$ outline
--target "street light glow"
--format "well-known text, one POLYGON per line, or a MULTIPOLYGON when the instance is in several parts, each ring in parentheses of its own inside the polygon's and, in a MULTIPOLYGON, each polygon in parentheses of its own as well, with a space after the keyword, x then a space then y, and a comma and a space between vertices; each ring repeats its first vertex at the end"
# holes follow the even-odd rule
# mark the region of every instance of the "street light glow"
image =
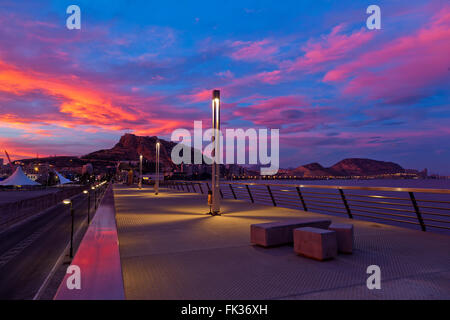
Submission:
POLYGON ((142 167, 143 157, 142 153, 139 157, 139 175, 138 188, 141 189, 142 189, 142 167))
POLYGON ((213 129, 212 142, 214 145, 214 156, 212 166, 212 195, 211 212, 213 215, 220 214, 220 194, 219 196, 220 172, 219 160, 220 154, 220 132, 219 134, 220 126, 220 90, 213 90, 212 95, 212 127, 213 129))
POLYGON ((159 172, 160 146, 160 142, 159 139, 156 143, 156 177, 154 187, 155 191, 155 195, 158 195, 159 189, 159 172))
POLYGON ((84 194, 88 194, 88 190, 84 190, 83 192, 84 194))
POLYGON ((63 204, 68 205, 72 203, 70 199, 64 199, 63 202, 63 204))

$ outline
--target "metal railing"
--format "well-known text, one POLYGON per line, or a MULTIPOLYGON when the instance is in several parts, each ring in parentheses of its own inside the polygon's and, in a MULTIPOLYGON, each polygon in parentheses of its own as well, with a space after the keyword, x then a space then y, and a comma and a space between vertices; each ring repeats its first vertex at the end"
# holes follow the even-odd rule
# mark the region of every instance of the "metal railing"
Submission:
MULTIPOLYGON (((221 197, 227 199, 245 200, 255 203, 298 209, 347 217, 351 219, 357 218, 368 221, 379 221, 390 224, 406 224, 412 226, 418 226, 423 232, 430 229, 450 231, 450 189, 410 188, 374 187, 344 186, 312 185, 277 184, 263 183, 251 183, 222 181, 220 189, 221 197)), ((168 187, 179 191, 205 193, 210 189, 210 182, 200 181, 169 181, 164 182, 168 187)))

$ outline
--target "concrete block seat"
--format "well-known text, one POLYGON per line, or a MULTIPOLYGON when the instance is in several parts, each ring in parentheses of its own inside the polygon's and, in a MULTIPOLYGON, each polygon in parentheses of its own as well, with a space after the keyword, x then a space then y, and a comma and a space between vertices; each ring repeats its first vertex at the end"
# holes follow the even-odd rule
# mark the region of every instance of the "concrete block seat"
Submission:
POLYGON ((324 229, 328 229, 332 221, 328 219, 316 219, 305 218, 301 219, 292 219, 283 221, 255 224, 250 225, 251 243, 254 244, 265 247, 269 247, 290 244, 293 242, 293 230, 302 227, 312 227, 324 229))
POLYGON ((338 251, 342 253, 346 253, 351 254, 353 250, 354 240, 354 233, 353 226, 352 224, 348 224, 332 223, 329 227, 328 229, 336 232, 338 251))
POLYGON ((293 231, 294 243, 294 251, 298 254, 321 261, 331 259, 336 257, 338 252, 336 232, 331 230, 327 230, 311 227, 297 228, 293 231))

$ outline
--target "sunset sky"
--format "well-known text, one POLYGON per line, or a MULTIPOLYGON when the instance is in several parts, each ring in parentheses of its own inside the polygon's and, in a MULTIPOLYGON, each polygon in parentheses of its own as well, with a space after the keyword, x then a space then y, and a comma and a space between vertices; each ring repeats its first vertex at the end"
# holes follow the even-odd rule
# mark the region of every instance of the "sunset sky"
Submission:
POLYGON ((280 128, 281 167, 317 162, 327 166, 349 156, 396 162, 406 168, 428 169, 432 172, 450 175, 450 1, 341 1, 296 0, 274 1, 255 0, 225 1, 102 1, 18 1, 0 0, 0 151, 7 150, 15 158, 55 155, 78 155, 113 146, 125 132, 141 135, 156 135, 168 139, 175 128, 192 128, 194 119, 209 125, 211 89, 220 89, 222 97, 223 128, 280 128), (66 25, 66 7, 75 3, 81 7, 81 30, 67 30, 66 25), (381 6, 381 30, 368 30, 366 9, 371 3, 381 6))

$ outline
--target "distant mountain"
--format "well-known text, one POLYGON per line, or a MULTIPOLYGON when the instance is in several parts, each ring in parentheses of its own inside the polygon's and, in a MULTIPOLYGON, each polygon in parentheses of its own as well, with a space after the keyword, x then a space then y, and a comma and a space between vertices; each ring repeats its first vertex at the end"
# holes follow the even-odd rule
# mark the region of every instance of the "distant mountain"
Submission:
POLYGON ((88 154, 81 157, 81 159, 92 160, 117 161, 138 161, 141 154, 146 160, 154 162, 156 161, 156 145, 157 141, 160 141, 160 160, 164 163, 171 163, 170 154, 176 143, 166 141, 162 139, 159 139, 155 136, 150 137, 146 136, 137 136, 133 134, 124 134, 113 148, 100 150, 88 154))
MULTIPOLYGON (((167 168, 176 168, 171 159, 171 154, 172 150, 177 143, 160 139, 155 136, 150 137, 148 136, 137 136, 133 134, 125 134, 120 139, 118 143, 111 149, 105 149, 93 152, 81 157, 81 159, 92 161, 98 160, 107 161, 138 161, 140 155, 143 155, 144 159, 151 162, 156 162, 156 144, 158 140, 160 143, 160 163, 167 168)), ((201 152, 191 148, 191 158, 194 162, 194 153, 201 152)))
MULTIPOLYGON (((119 161, 139 161, 139 156, 142 154, 145 160, 151 162, 156 162, 156 142, 160 140, 160 161, 162 167, 175 169, 176 165, 171 161, 171 155, 172 149, 178 144, 153 136, 137 136, 133 134, 124 134, 114 147, 93 152, 79 158, 68 156, 21 160, 25 163, 47 162, 58 167, 76 167, 81 166, 87 163, 91 163, 96 167, 114 166, 119 161)), ((387 162, 361 158, 349 158, 341 161, 328 168, 324 167, 320 164, 315 162, 297 167, 293 169, 281 169, 279 174, 301 177, 346 176, 372 176, 386 174, 404 173, 408 171, 397 164, 392 162, 387 162)), ((201 151, 191 148, 191 159, 194 160, 194 153, 201 151)), ((255 167, 255 173, 260 170, 255 167)), ((251 170, 251 165, 247 170, 251 170)), ((416 170, 408 170, 416 172, 416 170)))
POLYGON ((406 170, 396 163, 380 161, 370 159, 356 158, 349 158, 341 161, 328 168, 324 167, 318 163, 313 163, 297 167, 288 171, 289 175, 308 177, 327 176, 367 176, 398 173, 404 173, 406 170))
POLYGON ((370 159, 356 158, 348 158, 350 159, 345 159, 333 165, 330 169, 336 172, 340 173, 340 175, 348 176, 367 175, 392 174, 397 173, 404 173, 406 170, 396 163, 390 162, 379 161, 370 159))
POLYGON ((33 158, 18 160, 17 161, 25 164, 36 163, 48 163, 54 166, 59 168, 72 166, 74 167, 83 166, 86 162, 75 156, 55 156, 53 157, 47 157, 33 158))
POLYGON ((311 163, 309 164, 300 166, 296 168, 289 171, 289 175, 301 176, 305 177, 324 176, 326 176, 335 175, 335 174, 331 169, 325 168, 321 165, 318 163, 311 163))

